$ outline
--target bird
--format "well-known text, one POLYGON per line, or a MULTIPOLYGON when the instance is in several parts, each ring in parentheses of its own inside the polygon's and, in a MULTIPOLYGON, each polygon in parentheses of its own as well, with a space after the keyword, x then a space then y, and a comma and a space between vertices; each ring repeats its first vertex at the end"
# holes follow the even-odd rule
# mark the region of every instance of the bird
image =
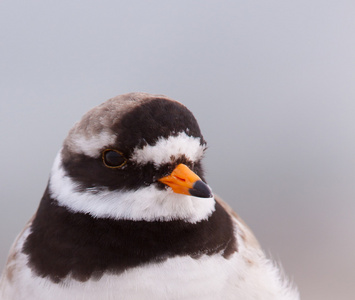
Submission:
POLYGON ((286 277, 280 267, 265 255, 253 233, 231 207, 212 191, 205 178, 203 164, 207 145, 194 115, 183 104, 164 95, 156 95, 140 92, 134 92, 114 97, 88 111, 71 129, 56 157, 50 173, 48 183, 36 212, 16 239, 9 253, 8 259, 0 281, 0 300, 111 299, 184 299, 299 300, 299 291, 286 277))

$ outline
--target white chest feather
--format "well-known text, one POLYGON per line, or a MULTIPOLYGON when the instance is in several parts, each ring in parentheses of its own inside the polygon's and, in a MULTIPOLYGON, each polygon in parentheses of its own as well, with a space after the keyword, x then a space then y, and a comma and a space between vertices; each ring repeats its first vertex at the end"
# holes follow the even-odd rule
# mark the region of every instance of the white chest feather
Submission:
MULTIPOLYGON (((236 252, 231 258, 227 259, 218 254, 210 256, 205 255, 197 259, 185 256, 171 258, 161 263, 154 263, 130 269, 120 274, 106 274, 98 280, 91 279, 85 282, 81 282, 67 278, 61 284, 54 283, 47 279, 36 276, 27 265, 27 255, 18 252, 12 266, 12 276, 11 280, 4 275, 0 284, 0 300, 76 300, 83 299, 87 300, 96 299, 104 300, 133 299, 222 299, 237 299, 250 300, 254 299, 271 300, 298 300, 298 295, 283 282, 277 269, 264 256, 260 250, 246 248, 242 242, 239 247, 240 252, 236 252)), ((29 232, 25 232, 19 241, 15 250, 19 250, 29 232)))
POLYGON ((2 300, 31 300, 88 299, 100 299, 104 300, 115 299, 264 299, 293 299, 278 296, 274 286, 273 278, 265 278, 265 271, 257 267, 249 266, 236 255, 229 261, 218 255, 210 257, 206 256, 196 260, 189 257, 181 257, 173 258, 159 264, 153 264, 129 270, 119 275, 104 275, 99 281, 91 280, 84 283, 72 280, 68 280, 60 284, 56 284, 46 279, 36 277, 27 267, 23 267, 13 284, 15 286, 8 285, 2 300))

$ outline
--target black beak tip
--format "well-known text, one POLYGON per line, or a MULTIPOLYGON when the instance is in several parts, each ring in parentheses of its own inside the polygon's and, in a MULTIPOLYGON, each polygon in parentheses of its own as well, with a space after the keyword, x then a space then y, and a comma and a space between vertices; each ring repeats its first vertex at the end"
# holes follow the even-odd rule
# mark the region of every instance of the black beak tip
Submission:
POLYGON ((211 190, 207 184, 200 180, 199 180, 195 182, 192 189, 189 189, 189 193, 193 196, 203 198, 209 198, 213 197, 213 194, 211 190))

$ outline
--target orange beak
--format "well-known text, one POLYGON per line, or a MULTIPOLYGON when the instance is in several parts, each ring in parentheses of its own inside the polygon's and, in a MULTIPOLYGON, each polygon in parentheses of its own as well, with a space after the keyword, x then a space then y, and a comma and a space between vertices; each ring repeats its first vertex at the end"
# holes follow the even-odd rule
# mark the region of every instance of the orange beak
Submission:
POLYGON ((195 197, 208 198, 213 197, 212 191, 207 184, 203 182, 199 176, 197 175, 184 164, 179 164, 173 171, 170 175, 159 179, 159 181, 167 185, 172 188, 172 190, 176 193, 195 196, 195 197))

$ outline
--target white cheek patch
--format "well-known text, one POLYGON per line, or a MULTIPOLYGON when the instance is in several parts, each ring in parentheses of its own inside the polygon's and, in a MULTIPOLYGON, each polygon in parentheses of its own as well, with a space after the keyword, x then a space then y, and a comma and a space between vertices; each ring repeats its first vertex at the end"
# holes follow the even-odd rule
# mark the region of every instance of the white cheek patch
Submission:
POLYGON ((70 150, 76 153, 84 154, 91 157, 97 157, 99 154, 103 146, 112 144, 115 142, 116 136, 112 133, 106 131, 87 137, 81 134, 73 134, 70 138, 70 150))
POLYGON ((78 184, 73 181, 65 172, 61 164, 61 154, 59 153, 56 158, 53 166, 50 178, 49 187, 52 198, 57 200, 59 205, 66 207, 70 210, 76 212, 87 213, 96 218, 104 218, 134 220, 157 221, 155 220, 167 221, 181 219, 193 223, 206 219, 210 216, 215 209, 215 202, 214 198, 199 198, 191 196, 174 193, 171 189, 167 190, 159 190, 153 185, 132 191, 110 191, 107 189, 88 189, 85 191, 78 191, 78 184))
POLYGON ((167 138, 160 138, 154 146, 148 145, 145 146, 141 149, 136 148, 133 152, 131 159, 132 160, 139 164, 145 164, 149 162, 157 166, 171 161, 171 157, 178 157, 184 155, 193 162, 197 161, 202 158, 206 146, 200 144, 200 138, 188 136, 185 132, 181 132, 176 136, 171 136, 167 138))

